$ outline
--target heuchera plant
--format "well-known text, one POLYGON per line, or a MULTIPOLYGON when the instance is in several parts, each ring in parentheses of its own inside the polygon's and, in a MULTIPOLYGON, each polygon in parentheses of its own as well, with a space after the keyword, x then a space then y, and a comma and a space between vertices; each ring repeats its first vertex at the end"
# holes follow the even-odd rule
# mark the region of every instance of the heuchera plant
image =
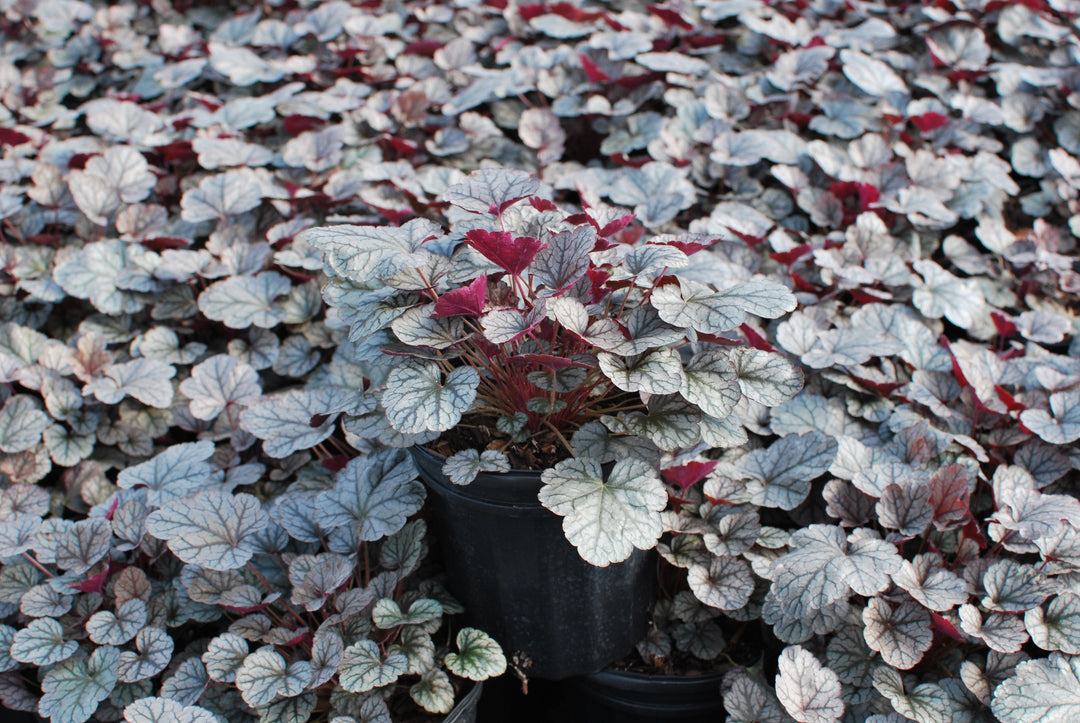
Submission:
POLYGON ((801 374, 779 354, 747 347, 730 335, 750 317, 776 318, 794 309, 795 298, 784 285, 758 278, 747 267, 741 278, 719 285, 705 281, 708 273, 682 273, 694 264, 740 264, 748 248, 740 241, 724 243, 704 235, 649 235, 627 232, 633 217, 604 206, 567 210, 540 195, 540 182, 522 171, 483 168, 447 190, 443 197, 455 208, 448 233, 427 219, 415 219, 397 228, 343 225, 308 229, 300 238, 326 252, 326 271, 333 279, 323 294, 341 322, 350 324, 349 340, 384 353, 385 377, 365 394, 370 403, 359 416, 346 414, 345 430, 396 447, 439 440, 449 455, 443 470, 455 484, 468 484, 481 470, 543 469, 540 502, 564 519, 564 532, 587 562, 603 566, 626 559, 635 548, 652 549, 662 531, 660 514, 669 500, 659 474, 663 458, 697 446, 733 446, 747 438, 731 412, 746 398, 771 406, 791 398, 802 386, 801 374))

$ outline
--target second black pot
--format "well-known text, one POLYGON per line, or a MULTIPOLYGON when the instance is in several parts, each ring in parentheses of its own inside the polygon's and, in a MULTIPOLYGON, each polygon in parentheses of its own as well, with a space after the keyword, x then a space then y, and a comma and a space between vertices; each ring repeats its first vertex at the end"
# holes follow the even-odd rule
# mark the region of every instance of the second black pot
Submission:
POLYGON ((515 654, 530 664, 521 671, 532 678, 559 679, 594 672, 627 654, 644 634, 653 590, 654 563, 652 554, 638 550, 624 562, 601 568, 586 563, 563 535, 561 518, 542 507, 536 496, 541 486, 540 472, 518 471, 502 474, 483 473, 468 486, 455 486, 442 474, 443 457, 417 446, 411 450, 426 486, 449 577, 448 586, 465 606, 467 622, 495 637, 511 660, 515 654))
POLYGON ((682 723, 713 723, 723 719, 724 711, 720 688, 723 674, 718 672, 682 676, 653 674, 609 670, 575 679, 574 684, 580 696, 580 720, 610 723, 657 723, 663 721, 682 723))

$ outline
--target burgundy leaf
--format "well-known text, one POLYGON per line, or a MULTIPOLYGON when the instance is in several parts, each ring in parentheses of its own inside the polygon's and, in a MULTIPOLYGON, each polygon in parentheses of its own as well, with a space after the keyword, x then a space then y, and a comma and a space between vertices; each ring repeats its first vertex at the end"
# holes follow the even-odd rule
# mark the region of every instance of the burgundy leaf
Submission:
POLYGON ((538 239, 531 237, 516 237, 508 232, 493 232, 481 229, 473 229, 466 234, 466 243, 485 257, 512 275, 518 275, 529 265, 536 254, 544 245, 538 239))
POLYGON ((487 282, 487 275, 481 275, 467 286, 454 289, 442 295, 435 303, 435 310, 431 318, 459 316, 478 316, 482 314, 486 300, 487 282))
POLYGON ((701 462, 693 461, 683 465, 662 470, 661 474, 665 480, 680 487, 684 493, 691 487, 707 477, 718 465, 718 461, 701 462))

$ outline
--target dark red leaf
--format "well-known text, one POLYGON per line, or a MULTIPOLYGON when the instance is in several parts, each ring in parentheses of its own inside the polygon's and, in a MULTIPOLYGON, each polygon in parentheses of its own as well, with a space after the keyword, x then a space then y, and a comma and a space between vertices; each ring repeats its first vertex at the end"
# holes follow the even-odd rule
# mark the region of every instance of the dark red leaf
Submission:
POLYGON ((320 460, 322 467, 332 472, 336 472, 341 470, 347 465, 349 458, 341 454, 320 460))
POLYGON ((610 81, 610 77, 605 73, 590 59, 584 54, 579 54, 580 62, 588 80, 593 83, 605 83, 610 81))
POLYGON ((517 10, 522 19, 528 21, 536 17, 547 14, 547 10, 544 4, 540 3, 533 3, 518 6, 517 10))
POLYGON ((649 12, 663 20, 665 24, 671 27, 677 27, 683 30, 694 30, 695 26, 687 21, 675 10, 657 5, 647 5, 649 12))
POLYGON ((1010 319, 1000 312, 992 311, 990 316, 1000 337, 1007 338, 1018 334, 1018 328, 1010 319))
POLYGON ((107 562, 106 567, 100 572, 78 583, 71 585, 73 588, 86 593, 101 593, 110 570, 107 562))
POLYGON ((309 422, 309 426, 313 428, 317 428, 326 422, 330 415, 326 414, 317 414, 312 416, 309 422))
POLYGON ((949 122, 949 118, 943 114, 935 112, 928 112, 923 114, 910 117, 911 122, 924 134, 936 129, 946 126, 949 122))
POLYGON ((318 118, 297 114, 294 114, 283 117, 282 121, 283 127, 286 133, 290 136, 295 136, 307 131, 315 129, 323 125, 323 121, 318 118))
POLYGON ((948 637, 957 641, 964 642, 965 638, 950 621, 939 614, 931 612, 931 625, 932 629, 948 637))
POLYGON ((662 470, 661 474, 666 481, 679 486, 684 493, 691 487, 707 477, 718 465, 718 461, 701 462, 693 461, 683 465, 662 470))
POLYGON ((739 327, 750 346, 756 349, 775 353, 776 349, 768 341, 761 336, 750 326, 744 323, 739 327))
POLYGON ((532 207, 539 211, 553 211, 558 210, 557 204, 549 200, 541 198, 537 196, 533 196, 529 198, 529 202, 532 207))
POLYGON ((536 254, 545 245, 533 237, 516 237, 508 232, 493 232, 481 229, 473 229, 466 234, 466 243, 496 265, 513 275, 518 275, 529 265, 536 254))
POLYGON ((487 275, 481 275, 468 285, 450 291, 444 294, 436 301, 435 308, 432 318, 459 316, 479 316, 483 312, 486 299, 487 285, 487 275))
POLYGON ((440 41, 427 39, 411 42, 401 52, 405 54, 413 54, 428 57, 433 57, 436 51, 443 47, 444 43, 440 41))
POLYGON ((6 145, 17 146, 31 141, 30 136, 14 129, 4 128, 0 128, 0 145, 6 145))

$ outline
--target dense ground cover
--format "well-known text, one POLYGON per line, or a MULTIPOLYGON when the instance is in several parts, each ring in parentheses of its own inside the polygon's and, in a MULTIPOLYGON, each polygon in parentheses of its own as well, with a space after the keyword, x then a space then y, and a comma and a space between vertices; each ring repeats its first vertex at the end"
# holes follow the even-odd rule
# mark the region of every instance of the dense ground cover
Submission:
POLYGON ((675 455, 619 442, 627 429, 606 422, 606 445, 659 467, 669 494, 659 549, 687 586, 658 607, 642 656, 661 663, 679 653, 722 659, 728 623, 761 619, 785 645, 774 680, 754 666, 727 675, 730 720, 1058 721, 1080 714, 1080 354, 1077 247, 1080 230, 1080 5, 1074 0, 927 3, 719 0, 676 3, 349 2, 244 4, 33 1, 0 3, 4 35, 0 61, 0 453, 0 700, 60 720, 386 721, 403 701, 445 713, 470 680, 500 673, 503 657, 482 634, 439 627, 456 608, 426 557, 423 493, 399 450, 419 437, 391 434, 374 394, 394 363, 378 352, 405 308, 388 304, 387 270, 405 254, 453 254, 471 228, 461 184, 527 172, 539 181, 498 213, 503 230, 541 243, 588 224, 600 239, 587 283, 614 289, 630 246, 663 248, 664 265, 639 271, 667 297, 659 317, 700 334, 684 351, 729 347, 782 354, 783 372, 738 368, 739 400, 722 420, 645 395, 644 436, 692 435, 675 455), (716 298, 750 281, 785 285, 799 304, 791 313, 730 312, 716 298), (386 229, 335 248, 323 230, 344 225, 386 229), (403 241, 402 225, 417 218, 426 233, 403 241))

